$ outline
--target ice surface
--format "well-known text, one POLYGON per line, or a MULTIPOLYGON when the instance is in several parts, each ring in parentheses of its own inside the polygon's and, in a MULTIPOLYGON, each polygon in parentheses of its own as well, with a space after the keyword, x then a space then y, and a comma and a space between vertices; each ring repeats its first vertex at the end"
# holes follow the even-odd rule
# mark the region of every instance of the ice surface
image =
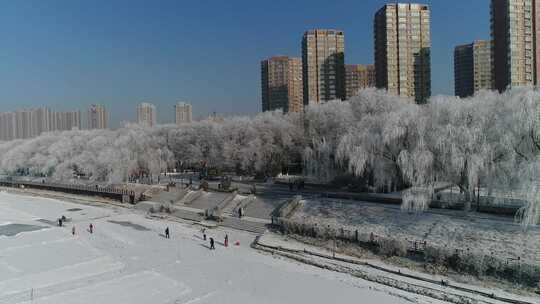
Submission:
POLYGON ((56 220, 68 209, 79 208, 83 210, 68 213, 72 220, 66 227, 51 226, 47 229, 25 232, 9 237, 0 237, 0 303, 201 303, 346 303, 359 302, 384 304, 417 302, 422 303, 441 303, 415 295, 404 296, 400 291, 357 279, 347 275, 328 271, 262 254, 249 246, 255 235, 229 230, 207 229, 208 237, 214 237, 217 242, 216 251, 210 251, 202 240, 199 229, 186 224, 148 219, 142 212, 134 210, 118 210, 66 203, 56 200, 0 193, 0 223, 32 225, 43 225, 40 219, 56 220), (232 245, 239 240, 240 246, 225 247, 221 244, 226 233, 232 245), (171 239, 165 239, 161 235, 167 225, 171 231, 171 239), (91 222, 94 226, 94 233, 90 234, 87 228, 91 222), (71 235, 71 226, 76 226, 76 236, 71 235), (140 226, 147 229, 133 229, 140 226))

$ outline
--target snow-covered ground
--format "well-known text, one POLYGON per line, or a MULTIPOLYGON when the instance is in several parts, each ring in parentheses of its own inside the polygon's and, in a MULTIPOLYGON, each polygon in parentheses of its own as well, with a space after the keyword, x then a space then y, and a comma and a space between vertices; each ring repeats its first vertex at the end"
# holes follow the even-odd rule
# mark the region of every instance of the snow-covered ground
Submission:
POLYGON ((384 304, 389 303, 441 303, 437 301, 403 292, 338 273, 327 271, 260 253, 249 247, 254 235, 228 230, 211 230, 206 233, 217 240, 215 252, 208 249, 208 243, 203 241, 199 229, 191 224, 149 219, 137 211, 120 208, 104 208, 63 202, 52 199, 24 196, 0 192, 0 303, 210 303, 346 303, 359 302, 384 304), (55 225, 57 218, 64 215, 71 220, 62 228, 55 225), (167 225, 171 230, 171 239, 166 239, 161 234, 167 225), (221 246, 225 233, 229 235, 231 247, 221 246), (86 229, 91 222, 96 228, 91 235, 86 229), (76 226, 76 236, 71 235, 72 226, 76 226), (239 240, 240 246, 232 245, 239 240))
POLYGON ((329 199, 313 199, 304 201, 301 208, 293 215, 292 220, 301 222, 316 223, 321 226, 330 225, 334 227, 347 229, 353 231, 357 229, 361 233, 372 233, 376 235, 396 238, 412 241, 427 241, 430 245, 446 247, 453 249, 477 251, 487 255, 492 253, 502 259, 519 257, 528 263, 540 265, 540 227, 531 227, 525 230, 509 218, 504 218, 483 214, 472 214, 465 216, 459 211, 434 210, 430 212, 419 214, 402 213, 399 206, 385 205, 363 202, 333 200, 329 199))
POLYGON ((272 233, 267 233, 259 238, 258 243, 263 246, 269 246, 273 248, 280 248, 279 252, 284 252, 305 258, 310 262, 320 264, 328 267, 339 266, 337 271, 354 274, 356 270, 362 272, 367 279, 376 279, 385 282, 390 285, 393 278, 403 284, 410 284, 407 288, 411 288, 417 294, 422 294, 432 291, 437 298, 463 296, 462 303, 483 303, 504 304, 505 302, 481 295, 469 292, 460 288, 469 289, 473 288, 475 290, 485 294, 489 294, 526 303, 540 303, 540 298, 533 295, 517 295, 515 290, 506 290, 490 285, 489 283, 484 286, 479 282, 473 287, 470 283, 475 281, 471 278, 468 283, 461 283, 442 275, 429 274, 404 267, 389 264, 377 259, 352 257, 347 255, 334 252, 331 250, 297 241, 293 238, 284 235, 272 233), (443 279, 448 285, 443 286, 439 284, 433 284, 428 281, 439 282, 443 279), (398 275, 381 269, 384 269, 401 273, 398 275), (337 257, 339 260, 324 257, 329 257, 337 257), (454 286, 458 288, 447 288, 448 286, 454 286), (345 262, 342 261, 354 261, 357 263, 345 262), (423 280, 416 279, 421 277, 423 280), (367 265, 374 265, 374 267, 367 265))

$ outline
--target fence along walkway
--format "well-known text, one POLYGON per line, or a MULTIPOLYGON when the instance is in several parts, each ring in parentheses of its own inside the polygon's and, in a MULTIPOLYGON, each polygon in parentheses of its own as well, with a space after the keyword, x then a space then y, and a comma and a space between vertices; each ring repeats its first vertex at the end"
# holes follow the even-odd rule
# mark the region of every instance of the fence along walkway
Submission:
POLYGON ((28 188, 68 193, 73 194, 91 196, 97 196, 107 198, 126 203, 130 203, 132 204, 136 203, 136 195, 134 191, 112 187, 102 187, 98 185, 93 186, 69 184, 55 183, 20 181, 0 180, 0 186, 15 188, 28 188))
MULTIPOLYGON (((534 303, 504 297, 498 296, 492 293, 487 293, 476 289, 472 289, 450 283, 446 281, 441 281, 430 279, 412 274, 408 274, 403 272, 383 267, 366 262, 318 253, 307 250, 299 250, 264 244, 260 242, 260 237, 257 237, 252 245, 253 248, 280 254, 289 258, 295 259, 301 262, 309 262, 315 266, 330 269, 327 265, 301 258, 304 255, 322 258, 322 259, 333 260, 345 263, 368 267, 386 273, 436 285, 440 285, 444 287, 471 294, 479 295, 486 298, 513 304, 532 304, 534 303)), ((452 294, 443 294, 437 295, 442 290, 435 290, 431 288, 415 284, 408 284, 417 287, 421 289, 433 290, 436 292, 427 292, 424 290, 421 294, 438 299, 452 302, 453 303, 470 303, 470 301, 478 302, 477 300, 463 295, 452 294), (450 295, 453 297, 448 297, 445 295, 450 295)), ((358 276, 364 279, 411 292, 408 288, 403 287, 409 285, 405 282, 395 282, 398 284, 388 284, 393 281, 383 279, 379 276, 371 276, 367 274, 358 276)), ((334 271, 342 271, 342 269, 335 267, 334 271)), ((362 272, 353 273, 357 276, 362 272)))
POLYGON ((455 256, 466 259, 480 260, 489 259, 491 265, 503 267, 505 271, 510 271, 513 266, 518 266, 519 270, 530 266, 537 274, 540 269, 533 261, 528 261, 521 258, 515 258, 493 255, 495 254, 488 255, 459 248, 449 248, 433 245, 424 240, 406 239, 398 239, 390 237, 377 235, 372 232, 362 231, 357 229, 353 231, 343 228, 300 222, 295 221, 284 217, 272 217, 272 226, 278 229, 285 234, 294 234, 315 239, 334 240, 338 240, 372 250, 384 246, 398 246, 405 243, 407 254, 419 254, 428 255, 437 254, 442 257, 448 257, 455 256))

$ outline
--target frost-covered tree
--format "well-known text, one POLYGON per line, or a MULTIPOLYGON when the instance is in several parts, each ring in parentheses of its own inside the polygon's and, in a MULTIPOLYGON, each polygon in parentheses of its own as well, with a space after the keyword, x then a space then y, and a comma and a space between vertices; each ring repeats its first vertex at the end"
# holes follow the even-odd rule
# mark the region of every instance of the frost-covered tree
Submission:
POLYGON ((354 118, 349 102, 333 101, 324 104, 307 107, 304 115, 305 139, 303 155, 306 174, 322 182, 328 182, 332 180, 340 170, 336 161, 338 145, 343 135, 353 126, 354 118))
POLYGON ((0 168, 7 172, 13 172, 20 168, 27 168, 31 173, 45 175, 62 180, 73 180, 75 173, 84 174, 91 180, 114 183, 126 181, 128 177, 143 171, 156 175, 172 162, 172 155, 165 144, 163 137, 153 136, 154 130, 133 126, 114 131, 104 130, 80 131, 73 131, 46 133, 39 137, 26 140, 0 143, 0 149, 3 153, 0 162, 0 168))
MULTIPOLYGON (((351 172, 357 175, 373 173, 375 186, 392 185, 392 188, 408 188, 403 195, 403 209, 421 211, 428 207, 436 181, 447 182, 459 186, 467 211, 472 203, 474 189, 480 186, 512 192, 515 197, 521 197, 529 203, 521 214, 534 214, 534 201, 522 186, 538 178, 521 172, 532 172, 521 168, 531 168, 540 152, 538 143, 540 128, 539 91, 531 89, 515 89, 502 94, 491 92, 482 92, 473 97, 465 99, 445 96, 434 97, 428 105, 418 106, 373 90, 364 91, 350 101, 357 124, 342 136, 338 149, 338 160, 351 172), (524 181, 523 175, 529 176, 528 181, 524 181)), ((531 219, 535 216, 526 216, 522 218, 531 219)), ((528 189, 535 189, 532 184, 528 189)))
POLYGON ((501 94, 494 92, 480 92, 473 97, 462 99, 449 96, 435 96, 425 105, 417 105, 411 100, 398 97, 373 89, 364 90, 348 101, 334 101, 307 107, 303 113, 264 112, 252 117, 233 117, 220 121, 200 121, 178 126, 168 125, 149 128, 131 125, 115 130, 72 131, 47 133, 32 139, 0 142, 0 171, 10 173, 23 169, 31 174, 51 176, 56 179, 71 180, 76 175, 85 175, 91 180, 113 183, 126 181, 135 176, 154 175, 176 166, 198 166, 205 164, 211 167, 258 175, 276 175, 292 162, 302 161, 306 175, 320 182, 329 182, 343 175, 352 175, 375 191, 403 191, 403 211, 422 211, 428 208, 437 185, 441 183, 456 185, 460 190, 459 196, 465 203, 466 210, 470 210, 477 188, 490 194, 504 192, 527 203, 518 215, 518 220, 527 225, 538 223, 540 206, 538 191, 540 146, 540 91, 530 88, 516 88, 501 94))
POLYGON ((419 127, 422 123, 421 108, 416 105, 399 98, 390 96, 381 91, 367 90, 361 92, 349 101, 351 110, 355 121, 343 134, 338 142, 337 153, 337 161, 344 165, 351 172, 358 176, 367 175, 371 176, 373 185, 380 189, 384 188, 391 189, 400 189, 410 183, 403 174, 405 170, 401 167, 404 162, 399 158, 403 151, 414 147, 418 138, 419 127))

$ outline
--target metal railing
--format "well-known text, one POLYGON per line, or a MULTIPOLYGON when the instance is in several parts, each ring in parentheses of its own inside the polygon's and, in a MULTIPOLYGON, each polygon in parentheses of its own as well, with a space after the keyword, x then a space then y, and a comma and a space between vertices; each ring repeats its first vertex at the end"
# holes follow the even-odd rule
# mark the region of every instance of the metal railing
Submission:
POLYGON ((63 183, 47 182, 17 181, 13 180, 0 179, 0 186, 15 188, 27 188, 52 191, 89 196, 96 196, 108 198, 122 202, 135 203, 136 196, 134 191, 110 186, 88 185, 83 185, 63 183))

